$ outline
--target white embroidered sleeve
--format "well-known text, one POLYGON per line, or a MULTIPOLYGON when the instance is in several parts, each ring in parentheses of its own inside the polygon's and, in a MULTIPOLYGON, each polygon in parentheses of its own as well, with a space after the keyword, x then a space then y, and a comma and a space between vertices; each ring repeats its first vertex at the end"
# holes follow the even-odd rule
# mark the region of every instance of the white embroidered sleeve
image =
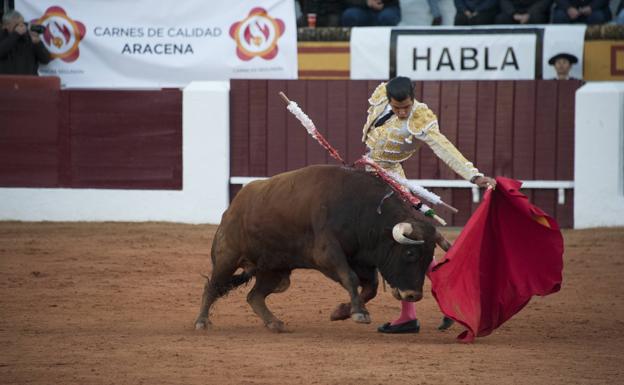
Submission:
POLYGON ((448 166, 465 179, 469 181, 476 176, 483 176, 475 166, 463 156, 459 150, 440 132, 436 121, 434 125, 423 131, 423 135, 415 136, 419 139, 424 141, 431 148, 438 158, 445 162, 448 166))

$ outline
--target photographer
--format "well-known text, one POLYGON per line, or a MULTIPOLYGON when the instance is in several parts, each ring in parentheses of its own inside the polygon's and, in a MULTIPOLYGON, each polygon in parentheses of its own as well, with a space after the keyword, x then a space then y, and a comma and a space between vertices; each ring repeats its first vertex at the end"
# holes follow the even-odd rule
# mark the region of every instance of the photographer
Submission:
POLYGON ((2 28, 0 31, 0 74, 38 75, 38 69, 39 63, 46 64, 51 61, 50 53, 41 41, 39 34, 28 27, 24 22, 22 15, 18 12, 13 10, 6 13, 2 18, 2 28))

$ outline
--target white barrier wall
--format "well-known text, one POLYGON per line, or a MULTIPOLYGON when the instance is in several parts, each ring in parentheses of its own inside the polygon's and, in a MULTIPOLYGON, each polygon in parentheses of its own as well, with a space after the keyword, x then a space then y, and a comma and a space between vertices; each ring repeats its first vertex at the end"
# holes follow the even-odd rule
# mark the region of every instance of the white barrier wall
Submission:
MULTIPOLYGON (((49 221, 167 221, 191 223, 218 223, 229 202, 229 82, 193 82, 183 90, 183 187, 182 191, 150 190, 77 189, 0 188, 0 220, 49 221)), ((589 83, 578 90, 576 95, 575 142, 575 180, 574 227, 579 228, 606 226, 624 226, 624 82, 589 83)))
POLYGON ((182 191, 148 190, 77 189, 0 188, 0 220, 47 221, 167 221, 193 223, 219 223, 222 213, 229 205, 229 82, 193 82, 183 89, 183 187, 182 191))
POLYGON ((589 83, 579 89, 576 94, 575 139, 574 228, 584 228, 606 226, 624 226, 624 82, 605 82, 603 83, 589 83))

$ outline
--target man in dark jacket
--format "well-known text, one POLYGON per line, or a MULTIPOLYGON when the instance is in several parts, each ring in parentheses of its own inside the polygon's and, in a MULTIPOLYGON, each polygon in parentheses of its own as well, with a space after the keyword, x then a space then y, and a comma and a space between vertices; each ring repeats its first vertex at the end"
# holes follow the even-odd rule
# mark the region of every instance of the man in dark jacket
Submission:
POLYGON ((342 25, 346 27, 363 26, 395 26, 400 22, 401 16, 399 4, 399 0, 346 0, 347 7, 342 15, 342 25))
POLYGON ((340 27, 341 16, 343 7, 343 0, 306 0, 301 2, 303 24, 301 25, 308 26, 308 15, 312 14, 316 16, 316 20, 315 27, 340 27))
POLYGON ((597 24, 602 24, 611 20, 611 12, 609 6, 609 0, 556 0, 556 6, 554 10, 553 23, 574 23, 597 24))
POLYGON ((482 25, 493 24, 498 10, 498 0, 454 0, 457 12, 455 18, 455 25, 482 25))
POLYGON ((31 31, 27 27, 21 14, 16 11, 8 11, 2 18, 2 28, 0 31, 0 74, 38 75, 38 69, 39 63, 46 64, 52 60, 49 52, 42 42, 38 34, 31 31))
POLYGON ((500 12, 496 17, 496 24, 547 24, 549 21, 549 14, 553 1, 554 0, 500 0, 500 12))
POLYGON ((619 5, 616 11, 615 16, 616 14, 615 23, 619 25, 624 25, 624 0, 621 0, 619 5))

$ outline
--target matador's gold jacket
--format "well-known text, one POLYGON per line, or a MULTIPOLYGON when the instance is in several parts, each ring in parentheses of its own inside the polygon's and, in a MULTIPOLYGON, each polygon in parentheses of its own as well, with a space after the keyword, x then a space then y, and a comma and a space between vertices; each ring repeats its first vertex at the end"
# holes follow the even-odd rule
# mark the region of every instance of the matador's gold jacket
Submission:
POLYGON ((474 177, 482 175, 439 130, 437 117, 426 105, 415 100, 409 118, 402 120, 394 115, 379 127, 375 127, 376 121, 390 111, 390 107, 386 92, 386 83, 382 83, 375 90, 369 100, 368 118, 364 127, 362 141, 368 146, 368 155, 386 169, 405 176, 401 164, 416 152, 423 141, 431 148, 436 155, 458 174, 468 181, 474 177))

